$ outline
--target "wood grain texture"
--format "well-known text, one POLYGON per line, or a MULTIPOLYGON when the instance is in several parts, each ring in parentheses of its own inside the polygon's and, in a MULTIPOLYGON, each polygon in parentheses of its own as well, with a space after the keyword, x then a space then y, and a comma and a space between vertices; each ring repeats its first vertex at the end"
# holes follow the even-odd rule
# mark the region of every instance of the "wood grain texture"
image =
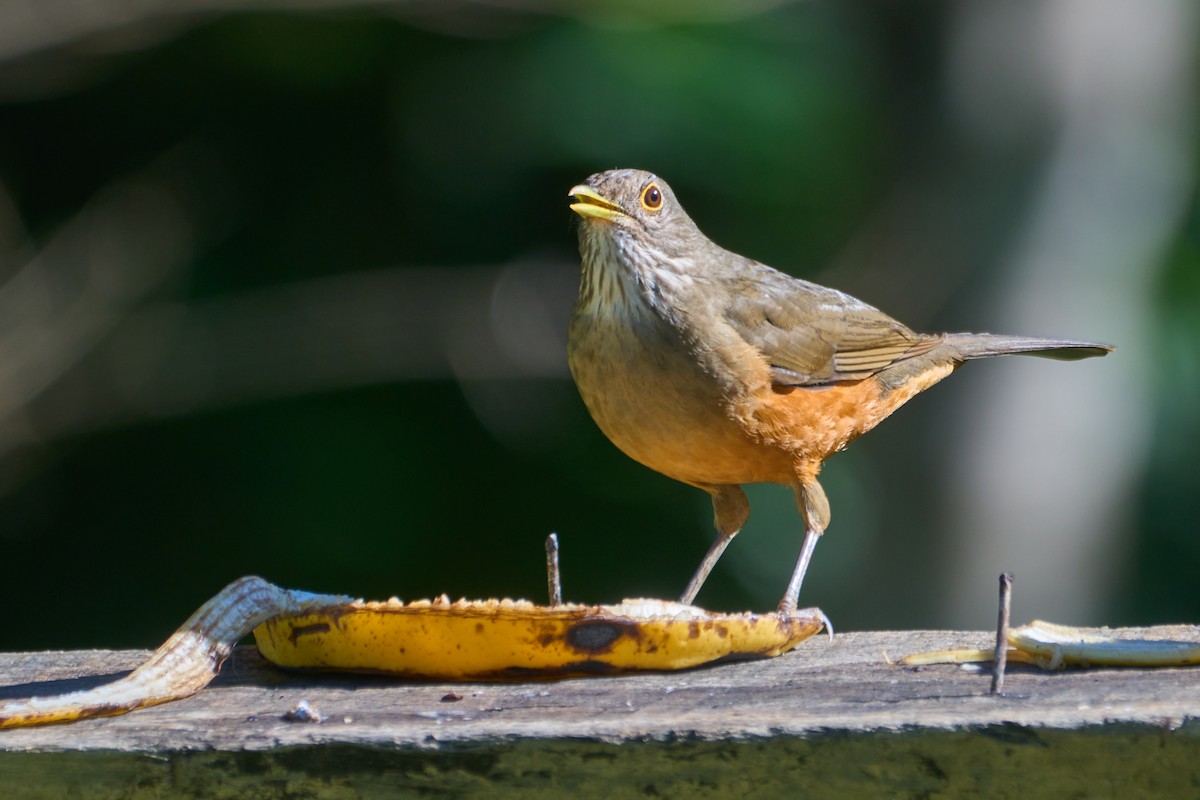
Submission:
MULTIPOLYGON (((1011 724, 1068 729, 1114 722, 1177 726, 1200 711, 1200 669, 1114 669, 1050 672, 1014 666, 1005 696, 989 697, 990 674, 946 665, 913 670, 890 665, 886 658, 951 646, 987 647, 988 633, 889 632, 841 634, 832 643, 821 637, 780 658, 687 672, 532 683, 402 683, 379 677, 281 671, 264 662, 253 648, 239 647, 214 683, 197 697, 121 716, 69 725, 2 732, 0 747, 9 752, 52 749, 157 751, 193 748, 252 750, 330 742, 418 747, 513 738, 545 739, 578 737, 610 742, 691 738, 719 739, 921 728, 950 730, 968 726, 1011 724), (304 698, 327 720, 317 725, 284 722, 282 716, 304 698)), ((147 655, 134 650, 0 654, 0 697, 79 689, 134 667, 147 655)), ((1161 638, 1197 637, 1192 628, 1153 629, 1161 638)))

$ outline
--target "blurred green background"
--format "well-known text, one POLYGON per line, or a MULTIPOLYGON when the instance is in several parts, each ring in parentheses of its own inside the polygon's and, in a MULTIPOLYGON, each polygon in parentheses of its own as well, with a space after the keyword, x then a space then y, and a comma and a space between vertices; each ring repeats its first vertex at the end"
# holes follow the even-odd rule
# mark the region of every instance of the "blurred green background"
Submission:
MULTIPOLYGON (((1200 226, 1196 211, 1197 10, 1189 3, 943 4, 784 2, 569 3, 565 2, 98 2, 45 9, 23 0, 0 0, 0 489, 1 649, 153 646, 229 579, 254 572, 289 587, 369 596, 544 596, 543 536, 559 532, 567 599, 600 602, 679 593, 712 536, 708 496, 628 461, 589 420, 565 369, 565 327, 579 272, 566 189, 593 172, 621 165, 663 175, 704 231, 726 247, 861 297, 921 330, 969 329, 1088 338, 1119 345, 1112 357, 1070 365, 1025 358, 970 365, 829 463, 823 476, 834 514, 800 599, 822 607, 840 628, 991 626, 998 573, 1016 573, 1014 617, 1103 624, 1200 621, 1200 539, 1200 226)), ((783 591, 802 533, 786 488, 753 487, 751 520, 698 599, 706 608, 770 609, 783 591)))

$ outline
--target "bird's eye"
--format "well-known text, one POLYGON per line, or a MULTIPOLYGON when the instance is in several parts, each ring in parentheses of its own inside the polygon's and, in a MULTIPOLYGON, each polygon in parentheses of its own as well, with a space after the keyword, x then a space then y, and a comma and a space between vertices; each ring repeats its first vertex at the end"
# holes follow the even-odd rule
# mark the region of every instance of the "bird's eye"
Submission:
POLYGON ((662 194, 657 184, 651 183, 643 189, 641 196, 641 204, 647 211, 656 212, 662 207, 662 194))

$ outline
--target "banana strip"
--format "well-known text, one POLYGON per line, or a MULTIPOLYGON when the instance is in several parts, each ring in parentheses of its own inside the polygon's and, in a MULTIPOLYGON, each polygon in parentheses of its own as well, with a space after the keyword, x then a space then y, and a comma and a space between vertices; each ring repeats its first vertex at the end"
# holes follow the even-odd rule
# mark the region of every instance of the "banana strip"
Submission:
MULTIPOLYGON (((1008 636, 1008 660, 1034 664, 1046 669, 1060 669, 1070 665, 1081 666, 1115 666, 1148 667, 1200 665, 1200 642, 1155 638, 1140 638, 1127 632, 1119 633, 1107 628, 1090 628, 1067 626, 1034 619, 1030 624, 1011 629, 1008 636)), ((955 649, 912 654, 896 662, 904 666, 956 663, 987 662, 993 660, 994 650, 955 649)))
MULTIPOLYGON (((993 661, 995 656, 995 649, 953 648, 912 654, 903 657, 895 661, 896 665, 910 667, 943 664, 957 664, 980 663, 993 661)), ((1009 662, 1024 663, 1037 663, 1036 658, 1020 650, 1014 649, 1007 649, 1007 658, 1009 662)))
POLYGON ((93 689, 54 696, 0 701, 0 728, 47 724, 116 714, 189 696, 201 690, 213 679, 237 642, 253 630, 262 654, 283 667, 359 670, 441 680, 513 680, 628 671, 674 670, 727 661, 777 656, 830 625, 818 609, 800 610, 787 615, 721 615, 663 600, 630 600, 614 606, 538 605, 524 601, 421 601, 405 604, 395 600, 377 603, 283 589, 255 576, 233 582, 203 606, 142 665, 122 679, 93 689))

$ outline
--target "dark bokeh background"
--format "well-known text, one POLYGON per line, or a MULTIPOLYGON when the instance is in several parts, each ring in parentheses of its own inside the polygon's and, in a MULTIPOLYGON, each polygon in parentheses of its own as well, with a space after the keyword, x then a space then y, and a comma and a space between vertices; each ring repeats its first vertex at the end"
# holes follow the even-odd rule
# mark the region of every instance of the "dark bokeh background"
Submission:
MULTIPOLYGON (((990 626, 996 573, 1017 572, 1015 616, 1110 624, 1199 620, 1200 226, 1196 214, 1196 10, 1185 0, 1138 9, 1113 1, 1002 6, 857 2, 616 4, 514 3, 211 3, 79 4, 42 15, 34 3, 0 0, 0 490, 1 649, 153 645, 229 579, 254 572, 289 587, 367 595, 543 596, 542 537, 559 531, 568 599, 599 602, 680 592, 711 536, 708 497, 629 462, 592 425, 565 371, 565 327, 578 270, 566 189, 590 173, 617 165, 650 168, 666 178, 705 232, 725 246, 862 297, 920 329, 995 329, 1099 339, 1121 346, 1113 357, 1072 365, 1023 358, 970 366, 830 463, 824 475, 834 514, 801 599, 822 606, 842 628, 990 626)), ((799 543, 799 522, 784 488, 754 487, 752 518, 699 599, 713 609, 770 608, 782 591, 799 543)))

